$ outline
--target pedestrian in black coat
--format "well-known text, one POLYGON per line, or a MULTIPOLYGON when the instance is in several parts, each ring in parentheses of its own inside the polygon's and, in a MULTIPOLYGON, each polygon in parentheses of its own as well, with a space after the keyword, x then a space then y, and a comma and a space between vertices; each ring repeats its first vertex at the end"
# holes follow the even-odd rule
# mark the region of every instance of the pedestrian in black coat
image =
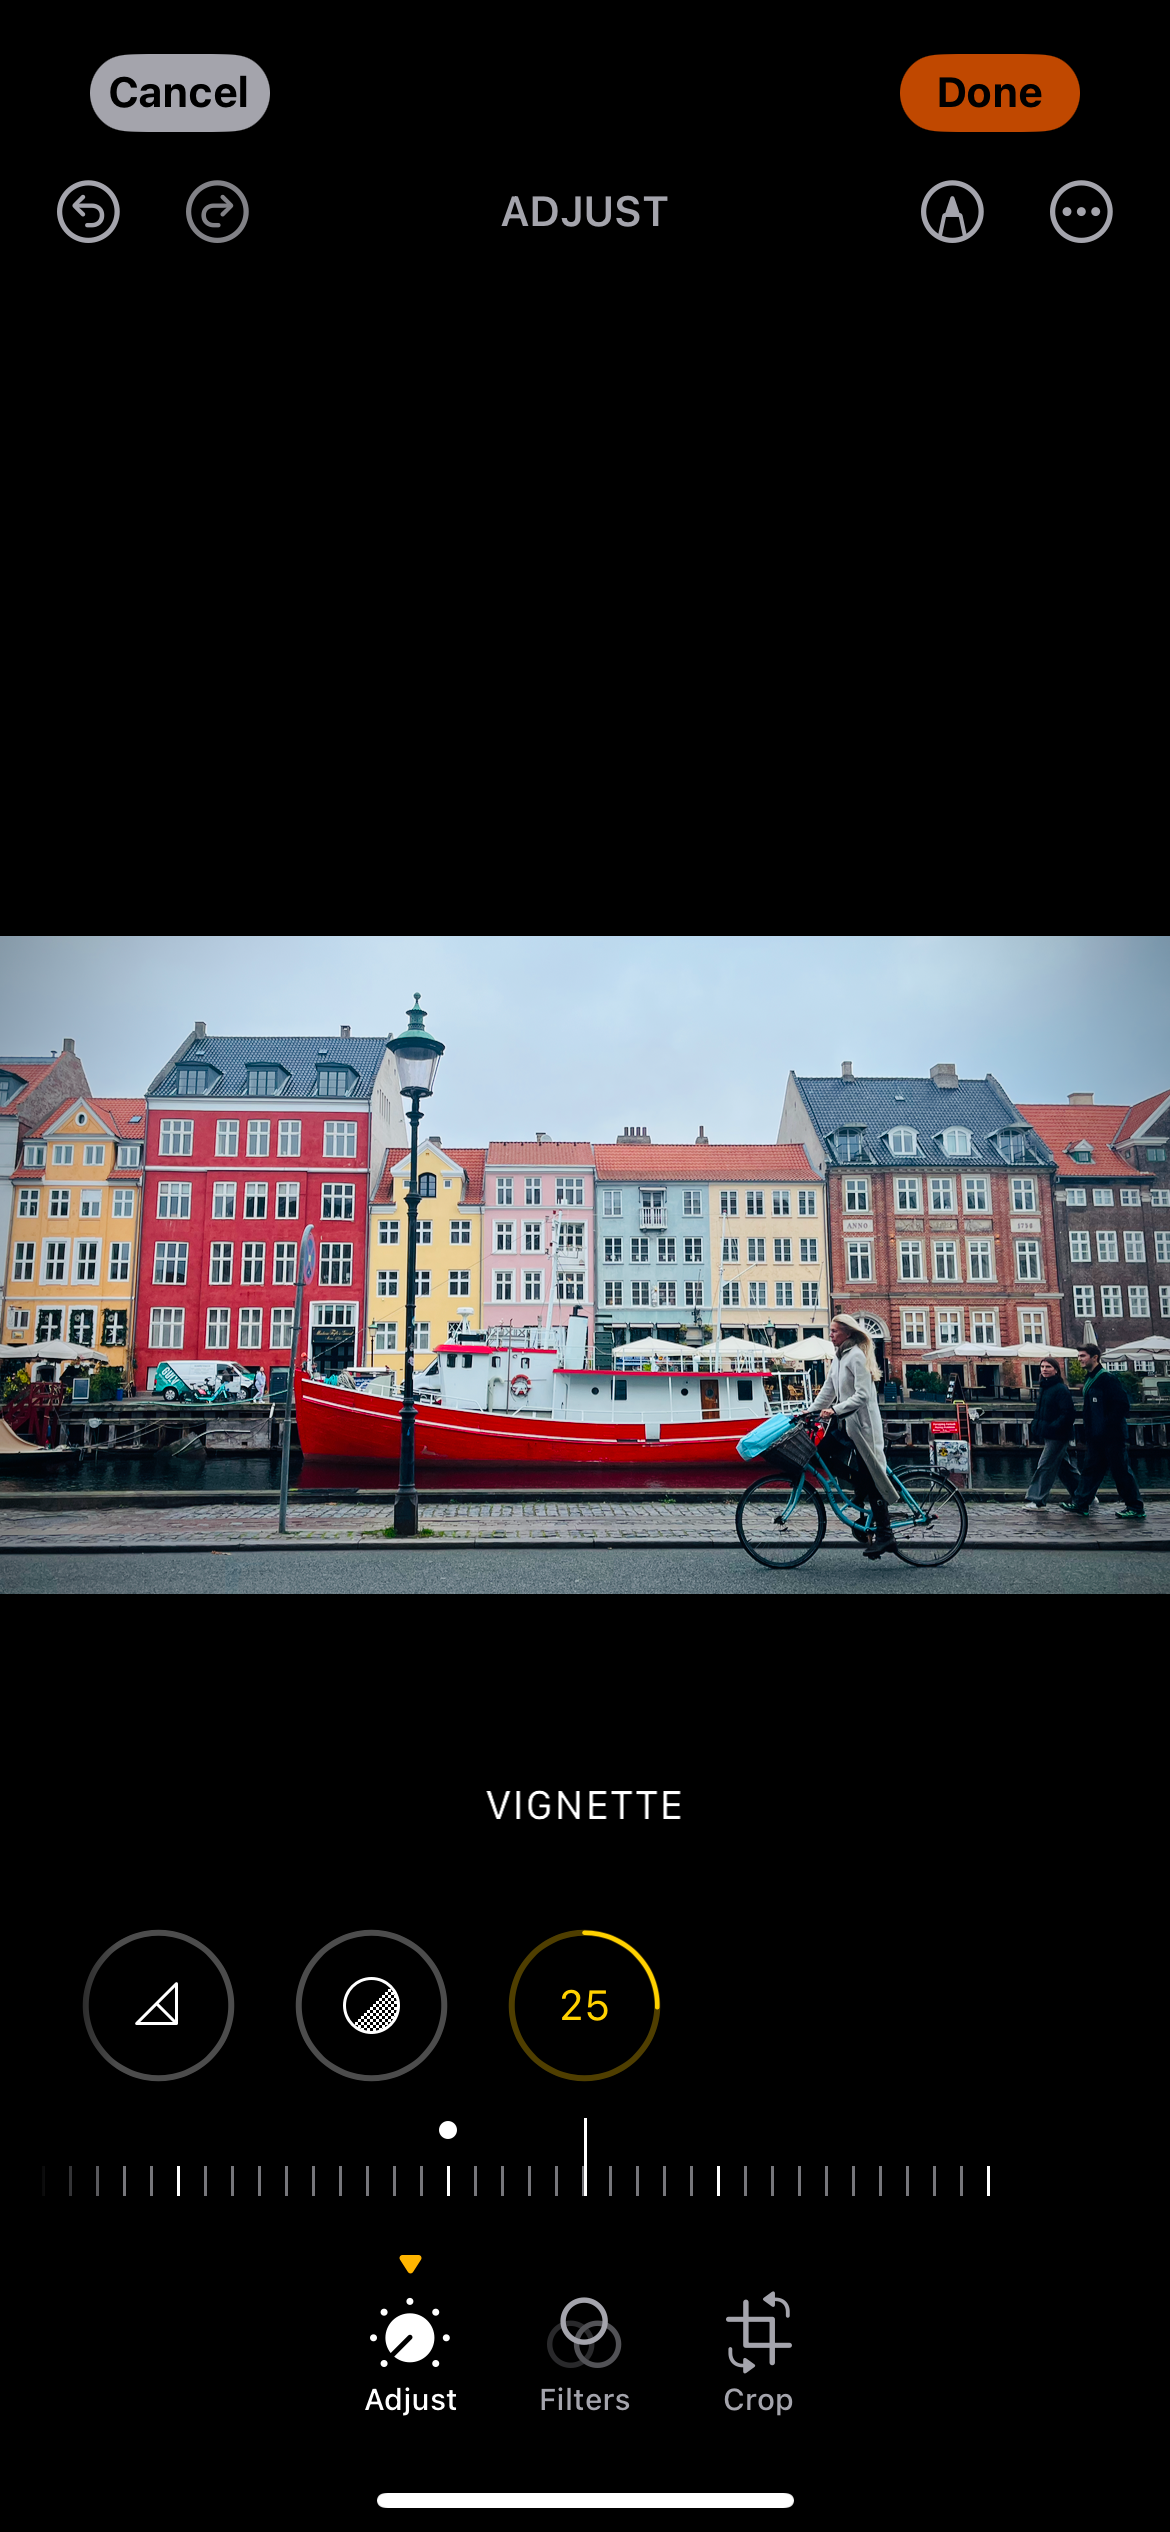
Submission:
POLYGON ((1054 1360, 1046 1359, 1039 1365, 1039 1392, 1031 1426, 1031 1439, 1043 1445, 1024 1506, 1033 1510, 1046 1509, 1051 1488, 1059 1475, 1063 1477, 1071 1503, 1075 1496, 1077 1472, 1067 1450, 1075 1425, 1075 1407, 1072 1395, 1054 1360))
POLYGON ((1145 1507, 1128 1459, 1128 1397, 1122 1381, 1102 1367, 1099 1346, 1088 1342, 1077 1350, 1086 1375, 1082 1395, 1084 1457, 1077 1491, 1070 1512, 1087 1517, 1104 1474, 1108 1469, 1123 1500, 1115 1516, 1122 1520, 1145 1520, 1145 1507))

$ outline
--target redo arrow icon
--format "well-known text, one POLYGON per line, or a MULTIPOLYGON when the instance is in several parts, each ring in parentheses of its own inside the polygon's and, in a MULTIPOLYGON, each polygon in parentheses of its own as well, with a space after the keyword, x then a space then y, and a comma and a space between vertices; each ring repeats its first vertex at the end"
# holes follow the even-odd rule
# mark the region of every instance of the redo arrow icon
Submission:
POLYGON ((178 1982, 174 1981, 136 2020, 135 2027, 152 2026, 177 2027, 179 2018, 178 2001, 178 1982))

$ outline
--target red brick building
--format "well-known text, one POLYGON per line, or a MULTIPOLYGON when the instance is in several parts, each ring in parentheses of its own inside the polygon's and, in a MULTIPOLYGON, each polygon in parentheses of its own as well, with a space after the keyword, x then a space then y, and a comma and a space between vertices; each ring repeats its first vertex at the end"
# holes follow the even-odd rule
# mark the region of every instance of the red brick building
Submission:
MULTIPOLYGON (((952 1064, 935 1064, 926 1078, 855 1079, 848 1064, 839 1078, 789 1078, 777 1141, 801 1141, 826 1184, 833 1304, 868 1321, 881 1362, 906 1387, 906 1360, 963 1369, 955 1344, 1058 1343, 1062 1330, 1052 1198, 1053 1159, 1048 1145, 993 1077, 960 1081, 952 1064)), ((1021 1368, 1007 1362, 964 1371, 968 1387, 1028 1386, 1021 1368)))
POLYGON ((1131 1105, 1097 1106, 1092 1093, 1071 1093, 1065 1105, 1026 1105, 1020 1110, 1051 1147, 1055 1158, 1054 1197, 1058 1272, 1065 1298, 1065 1329, 1071 1343, 1089 1326, 1103 1348, 1125 1348, 1132 1358, 1141 1359, 1143 1337, 1170 1336, 1170 1171, 1167 1167, 1169 1093, 1131 1105))
POLYGON ((199 1022, 147 1093, 145 1175, 136 1332, 138 1390, 162 1359, 232 1360, 269 1369, 289 1363, 299 1238, 307 1220, 315 1223, 318 1265, 302 1324, 303 1350, 319 1370, 335 1370, 362 1359, 370 1196, 388 1147, 404 1140, 396 1072, 384 1037, 354 1039, 346 1028, 332 1038, 211 1038, 199 1022))

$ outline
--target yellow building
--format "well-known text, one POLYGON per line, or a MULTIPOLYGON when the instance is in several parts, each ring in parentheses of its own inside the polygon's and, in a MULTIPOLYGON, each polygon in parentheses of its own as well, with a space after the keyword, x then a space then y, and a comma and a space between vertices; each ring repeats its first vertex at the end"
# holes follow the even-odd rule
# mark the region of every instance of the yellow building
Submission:
POLYGON ((142 1210, 146 1099, 92 1099, 86 1095, 73 1097, 34 1134, 26 1131, 13 1175, 13 1199, 8 1266, 5 1338, 11 1344, 63 1342, 92 1347, 120 1370, 126 1370, 132 1344, 142 1210))
MULTIPOLYGON (((444 1150, 433 1138, 418 1149, 419 1184, 415 1363, 459 1328, 481 1328, 484 1149, 444 1150)), ((396 1388, 401 1389, 405 1343, 409 1152, 390 1150, 371 1204, 366 1363, 394 1374, 396 1388)))
POLYGON ((723 1335, 757 1331, 760 1340, 780 1346, 827 1333, 831 1317, 828 1235, 824 1187, 800 1145, 712 1146, 700 1156, 708 1179, 714 1293, 723 1335))

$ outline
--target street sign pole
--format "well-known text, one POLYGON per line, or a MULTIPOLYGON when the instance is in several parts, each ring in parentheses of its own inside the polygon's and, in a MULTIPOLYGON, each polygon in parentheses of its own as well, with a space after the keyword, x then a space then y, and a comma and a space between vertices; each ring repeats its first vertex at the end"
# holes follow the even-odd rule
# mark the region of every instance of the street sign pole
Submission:
POLYGON ((301 1326, 303 1293, 306 1281, 311 1282, 315 1271, 314 1225, 308 1224, 300 1244, 294 1312, 294 1323, 290 1351, 288 1388, 286 1394, 283 1426, 279 1518, 279 1534, 286 1534, 291 1430, 295 1406, 295 1375, 301 1326))

